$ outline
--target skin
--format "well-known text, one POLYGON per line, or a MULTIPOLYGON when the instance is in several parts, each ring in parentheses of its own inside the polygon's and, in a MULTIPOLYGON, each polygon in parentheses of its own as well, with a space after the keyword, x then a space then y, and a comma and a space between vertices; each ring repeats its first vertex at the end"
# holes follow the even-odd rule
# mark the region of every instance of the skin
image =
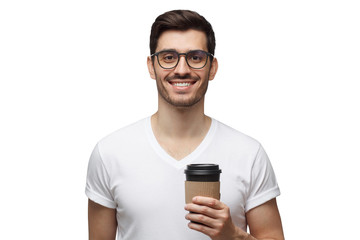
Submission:
MULTIPOLYGON (((176 68, 172 69, 164 69, 159 66, 156 60, 154 64, 149 57, 147 62, 151 78, 156 79, 159 97, 159 110, 165 107, 163 101, 167 102, 173 108, 181 109, 187 111, 201 100, 200 105, 203 105, 204 98, 208 85, 208 81, 214 79, 217 69, 217 60, 215 59, 211 66, 209 58, 207 65, 201 69, 192 69, 187 64, 184 56, 182 56, 176 68), (190 89, 175 88, 168 82, 190 82, 197 81, 190 89)), ((189 30, 185 32, 181 31, 166 31, 160 36, 156 52, 168 49, 173 49, 181 53, 185 53, 191 50, 196 50, 198 49, 207 51, 206 41, 206 37, 204 33, 196 30, 189 30)))
POLYGON ((89 240, 115 240, 117 227, 116 213, 116 209, 111 209, 98 204, 88 199, 88 214, 89 236, 89 240))
MULTIPOLYGON (((211 119, 204 114, 204 107, 205 95, 209 81, 214 79, 218 66, 216 57, 212 62, 208 61, 205 67, 201 69, 190 69, 182 55, 176 69, 164 69, 159 66, 157 60, 153 62, 150 56, 147 61, 150 77, 156 81, 158 92, 158 110, 151 118, 151 125, 155 136, 160 145, 176 160, 180 160, 192 152, 202 141, 211 126, 211 119), (174 86, 173 82, 191 82, 192 86, 183 88, 174 86)), ((250 235, 234 225, 231 218, 229 207, 221 201, 211 198, 196 196, 193 201, 185 206, 185 210, 197 213, 193 214, 188 213, 185 217, 186 219, 204 224, 189 223, 189 228, 207 235, 213 240, 252 240, 256 239, 269 240, 284 240, 280 217, 275 198, 247 212, 246 217, 250 231, 250 235)), ((208 51, 205 33, 194 30, 180 31, 170 30, 164 32, 159 38, 156 52, 166 49, 174 49, 180 53, 198 49, 208 51)), ((104 207, 89 200, 89 235, 91 240, 114 240, 116 232, 116 210, 104 207)))

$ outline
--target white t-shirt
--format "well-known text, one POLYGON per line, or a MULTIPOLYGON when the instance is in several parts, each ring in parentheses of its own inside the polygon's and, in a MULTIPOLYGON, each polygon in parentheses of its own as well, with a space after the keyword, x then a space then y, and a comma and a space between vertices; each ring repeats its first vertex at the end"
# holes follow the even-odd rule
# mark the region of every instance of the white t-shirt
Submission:
POLYGON ((221 185, 221 201, 230 207, 232 219, 236 225, 246 231, 246 224, 245 213, 249 210, 264 203, 280 194, 275 175, 269 160, 261 145, 255 140, 213 119, 211 126, 206 136, 198 147, 189 155, 179 161, 171 157, 158 143, 152 131, 150 116, 113 133, 99 141, 92 153, 89 163, 86 187, 86 194, 91 200, 109 208, 117 208, 118 239, 135 240, 154 239, 163 240, 196 240, 209 239, 208 236, 188 228, 186 218, 184 185, 185 177, 184 170, 188 164, 199 163, 209 163, 218 164, 222 172, 220 177, 221 185))

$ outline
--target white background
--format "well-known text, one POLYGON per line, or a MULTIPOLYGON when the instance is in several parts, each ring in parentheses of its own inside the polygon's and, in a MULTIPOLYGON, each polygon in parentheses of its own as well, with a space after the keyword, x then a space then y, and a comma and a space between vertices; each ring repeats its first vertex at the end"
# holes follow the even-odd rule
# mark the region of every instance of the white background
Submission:
POLYGON ((110 132, 154 113, 157 107, 157 95, 155 83, 148 75, 146 62, 151 24, 158 15, 166 11, 179 8, 196 10, 212 23, 217 39, 216 56, 219 62, 219 70, 216 79, 210 83, 205 113, 259 140, 265 148, 275 169, 282 194, 278 199, 286 238, 294 240, 313 239, 358 239, 359 211, 359 174, 360 116, 359 112, 360 12, 358 1, 324 1, 314 0, 292 1, 131 1, 87 1, 73 0, 51 1, 4 1, 0 2, 0 195, 0 239, 87 239, 87 199, 84 192, 88 159, 96 142, 110 132))

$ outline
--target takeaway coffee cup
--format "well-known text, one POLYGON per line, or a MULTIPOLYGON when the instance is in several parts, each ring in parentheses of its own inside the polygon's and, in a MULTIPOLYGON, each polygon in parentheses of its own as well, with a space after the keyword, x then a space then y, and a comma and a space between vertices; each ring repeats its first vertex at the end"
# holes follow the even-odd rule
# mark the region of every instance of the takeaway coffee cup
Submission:
POLYGON ((193 197, 197 196, 201 196, 210 197, 220 200, 220 175, 221 171, 217 164, 189 164, 184 171, 186 175, 185 188, 185 203, 191 203, 193 197))

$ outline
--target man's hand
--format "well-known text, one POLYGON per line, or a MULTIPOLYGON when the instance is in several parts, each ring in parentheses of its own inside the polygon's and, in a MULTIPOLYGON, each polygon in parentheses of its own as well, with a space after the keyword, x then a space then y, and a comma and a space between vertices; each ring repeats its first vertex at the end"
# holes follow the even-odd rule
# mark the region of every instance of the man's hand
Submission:
POLYGON ((186 219, 198 223, 188 223, 189 228, 199 231, 209 236, 213 240, 255 240, 259 239, 284 240, 284 238, 281 221, 275 198, 263 204, 252 209, 246 213, 246 218, 251 234, 249 234, 234 225, 231 219, 229 207, 218 200, 211 198, 198 196, 193 198, 192 203, 186 205, 185 209, 193 213, 186 214, 186 219))
POLYGON ((196 196, 198 197, 194 197, 192 203, 186 205, 185 209, 192 213, 187 214, 185 218, 191 221, 187 226, 192 229, 203 233, 209 236, 213 240, 222 240, 241 239, 245 239, 249 235, 234 225, 231 218, 230 213, 229 207, 220 201, 213 198, 196 196))

